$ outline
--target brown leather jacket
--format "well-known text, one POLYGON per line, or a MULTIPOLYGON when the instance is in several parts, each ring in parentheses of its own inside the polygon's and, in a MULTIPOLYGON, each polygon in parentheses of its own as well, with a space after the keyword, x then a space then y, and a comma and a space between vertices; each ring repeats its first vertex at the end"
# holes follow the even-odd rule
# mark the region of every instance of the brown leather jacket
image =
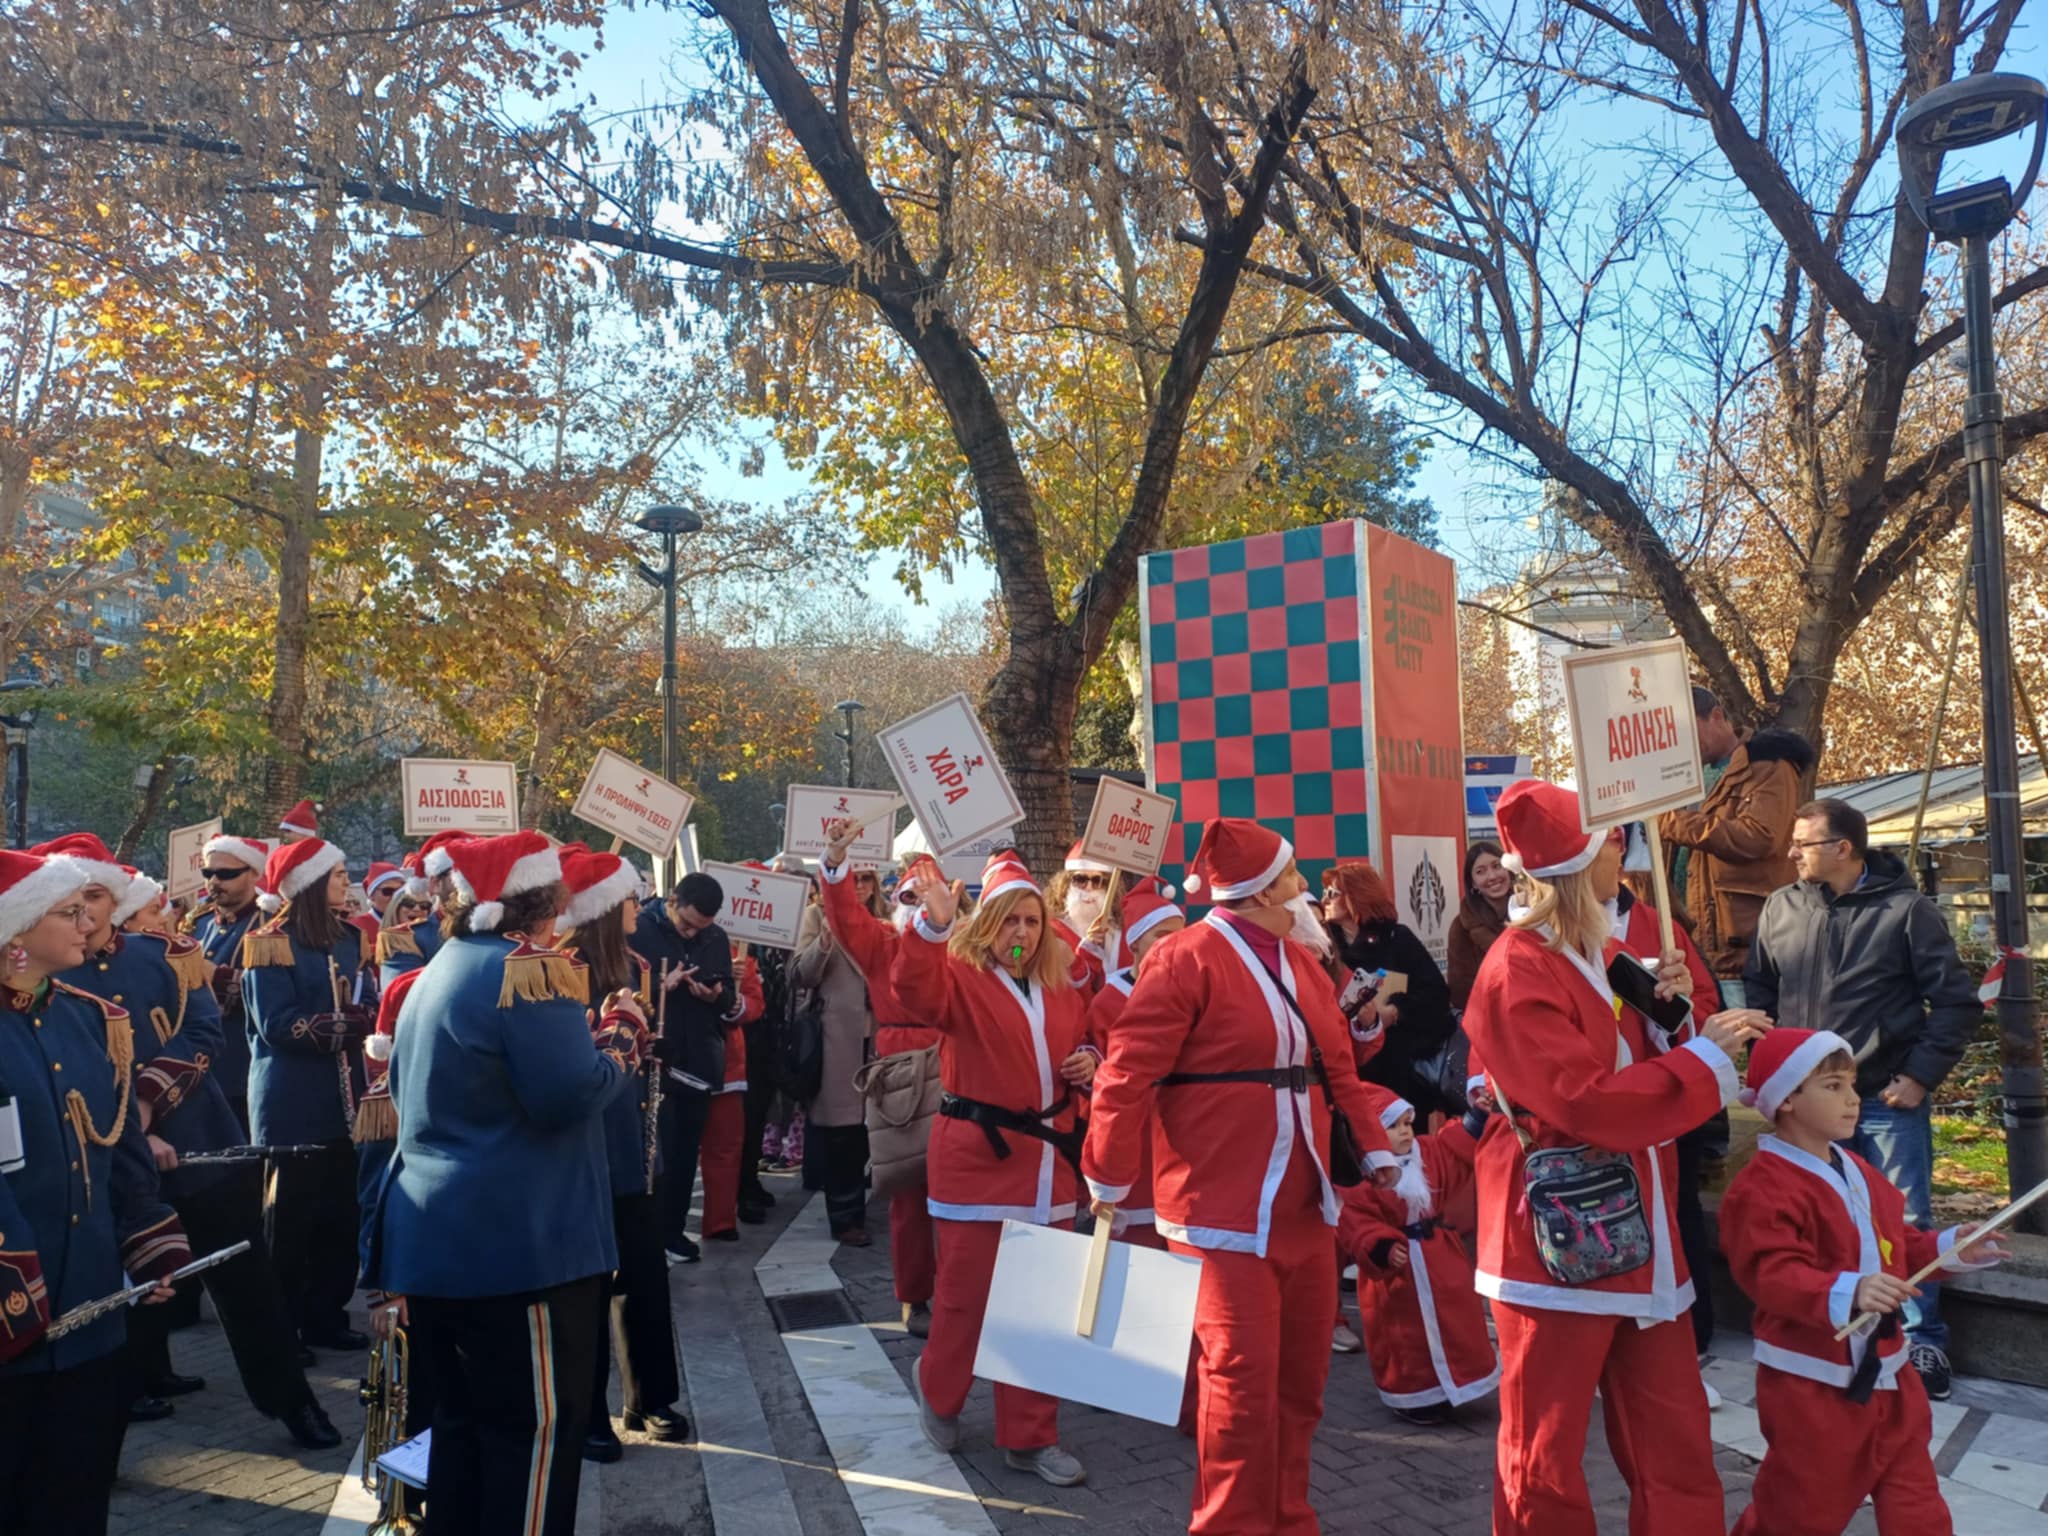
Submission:
POLYGON ((1789 849, 1795 812, 1802 802, 1801 783, 1817 758, 1810 743, 1786 730, 1761 731, 1736 749, 1717 784, 1698 810, 1670 812, 1658 822, 1670 858, 1679 846, 1693 850, 1687 867, 1685 905, 1694 922, 1697 944, 1717 978, 1740 978, 1765 900, 1797 877, 1789 849))
POLYGON ((1452 922, 1448 938, 1448 987, 1452 1006, 1462 1009, 1468 1000, 1483 956, 1504 929, 1507 918, 1485 897, 1475 891, 1468 892, 1452 922))

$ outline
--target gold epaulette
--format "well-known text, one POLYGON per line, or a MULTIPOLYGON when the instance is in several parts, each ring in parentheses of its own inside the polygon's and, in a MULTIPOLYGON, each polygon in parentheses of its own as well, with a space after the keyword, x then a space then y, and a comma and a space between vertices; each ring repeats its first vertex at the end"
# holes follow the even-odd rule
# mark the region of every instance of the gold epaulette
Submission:
POLYGON ((398 1133, 398 1122, 394 1103, 386 1092, 365 1097, 359 1101, 351 1135, 353 1143, 358 1145, 395 1140, 398 1133))
POLYGON ((511 1007, 517 1002, 539 1002, 569 999, 588 1005, 588 973, 570 957, 554 950, 535 947, 522 940, 504 960, 504 977, 498 1000, 499 1008, 511 1007))
POLYGON ((280 919, 246 935, 243 940, 241 968, 245 971, 264 967, 291 966, 295 963, 295 956, 289 933, 281 930, 280 919))
POLYGON ((190 993, 211 985, 213 966, 196 940, 182 936, 172 936, 167 939, 166 958, 184 992, 190 993))
POLYGON ((379 931, 374 951, 374 961, 380 967, 390 962, 394 956, 401 955, 422 956, 420 948, 411 926, 394 928, 384 928, 379 931))

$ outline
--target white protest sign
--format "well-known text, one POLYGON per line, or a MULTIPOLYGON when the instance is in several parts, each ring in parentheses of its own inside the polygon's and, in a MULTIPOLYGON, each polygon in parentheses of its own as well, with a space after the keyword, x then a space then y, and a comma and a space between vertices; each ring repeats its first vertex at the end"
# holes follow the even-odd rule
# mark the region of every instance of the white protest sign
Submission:
POLYGON ((1086 1337, 1076 1332, 1077 1306, 1089 1260, 1091 1240, 1068 1231, 1004 1221, 973 1374, 1162 1424, 1176 1424, 1180 1415, 1202 1261, 1120 1242, 1109 1245, 1093 1331, 1086 1337))
POLYGON ((877 740, 935 854, 942 856, 1023 819, 1023 812, 966 694, 959 692, 879 734, 877 740))
POLYGON ((1083 834, 1082 851, 1086 857, 1140 875, 1157 875, 1163 861, 1169 834, 1178 812, 1175 800, 1106 776, 1098 781, 1097 793, 1083 834))
POLYGON ((200 890, 204 884, 202 870, 204 845, 222 833, 223 821, 216 819, 176 829, 169 834, 166 863, 165 894, 174 899, 200 890))
POLYGON ((611 833, 656 858, 667 859, 691 811, 694 796, 610 749, 600 749, 572 806, 572 814, 611 833))
POLYGON ((867 821, 865 829, 849 849, 852 860, 882 864, 890 860, 894 817, 891 813, 902 797, 885 790, 847 789, 791 784, 786 793, 783 852, 814 859, 822 855, 828 845, 824 829, 832 820, 867 821))
POLYGON ((725 896, 717 921, 735 939, 793 951, 811 888, 809 877, 760 870, 716 861, 704 861, 701 872, 716 880, 725 896))
POLYGON ((518 830, 517 774, 509 762, 407 758, 400 760, 406 836, 422 837, 446 830, 493 834, 518 830))
POLYGON ((1565 659, 1562 665, 1584 827, 1589 831, 1647 818, 1659 812, 1696 803, 1704 797, 1704 782, 1683 643, 1674 639, 1628 647, 1588 651, 1565 659))

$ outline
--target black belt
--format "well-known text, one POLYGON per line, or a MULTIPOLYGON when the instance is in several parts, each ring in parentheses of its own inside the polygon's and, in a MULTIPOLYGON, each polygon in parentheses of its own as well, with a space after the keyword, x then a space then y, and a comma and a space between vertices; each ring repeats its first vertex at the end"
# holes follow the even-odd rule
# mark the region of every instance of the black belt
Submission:
POLYGON ((1216 1072, 1178 1072, 1169 1074, 1157 1080, 1157 1086, 1222 1083, 1253 1083, 1275 1088, 1285 1088, 1295 1093, 1305 1093, 1316 1075, 1308 1065, 1294 1065, 1286 1068, 1216 1072))
POLYGON ((1419 1221, 1406 1224, 1401 1229, 1405 1237, 1413 1241, 1426 1242, 1439 1227, 1438 1218, 1426 1217, 1419 1221))
POLYGON ((1086 1133, 1086 1121, 1077 1121, 1073 1129, 1063 1132, 1045 1123, 1063 1112, 1071 1103, 1071 1096, 1063 1092, 1059 1101, 1046 1110, 1020 1111, 946 1092, 941 1095, 938 1115, 979 1125, 998 1159, 1007 1159, 1012 1153, 1003 1133, 1010 1130, 1049 1144, 1071 1164, 1079 1177, 1081 1152, 1086 1133))

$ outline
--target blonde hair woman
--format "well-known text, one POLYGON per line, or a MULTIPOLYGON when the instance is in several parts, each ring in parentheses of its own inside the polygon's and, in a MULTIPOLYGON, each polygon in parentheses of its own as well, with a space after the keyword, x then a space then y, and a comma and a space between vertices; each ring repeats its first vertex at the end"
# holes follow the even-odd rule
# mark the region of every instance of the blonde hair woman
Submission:
MULTIPOLYGON (((956 1447, 1003 1220, 1066 1226, 1076 1208, 1078 1143, 1073 1092, 1092 1081, 1098 1057, 1086 1041, 1086 1000, 1070 984, 1071 952, 1050 933, 1043 894, 1014 853, 999 853, 985 870, 981 903, 971 917, 960 916, 961 892, 930 867, 918 884, 923 910, 895 953, 891 976, 900 1006, 939 1030, 944 1098, 928 1151, 929 1207, 935 1221, 938 1267, 929 1338, 916 1373, 923 1428, 935 1446, 951 1453, 956 1447)), ((1082 1482, 1086 1471, 1057 1444, 1057 1400, 1000 1383, 996 1386, 996 1435, 1010 1465, 1060 1487, 1082 1482)))

